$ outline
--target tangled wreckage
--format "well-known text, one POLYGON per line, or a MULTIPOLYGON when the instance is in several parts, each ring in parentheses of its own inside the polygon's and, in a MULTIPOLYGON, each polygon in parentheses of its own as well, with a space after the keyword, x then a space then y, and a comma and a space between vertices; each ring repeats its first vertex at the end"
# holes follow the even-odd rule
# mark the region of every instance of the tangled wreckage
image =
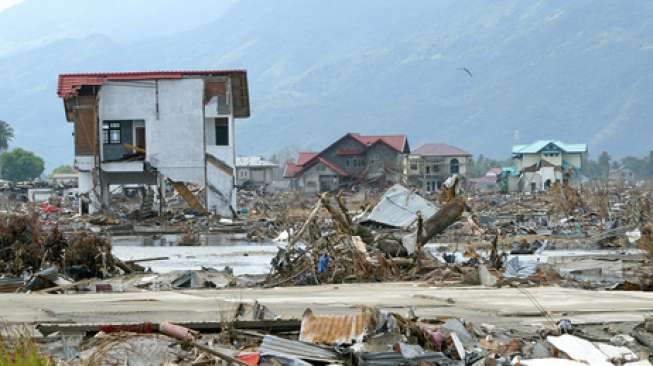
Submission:
MULTIPOLYGON (((135 218, 120 214, 80 216, 66 210, 26 204, 0 217, 0 261, 2 291, 51 294, 53 301, 68 301, 70 294, 99 293, 172 291, 182 289, 262 288, 331 285, 395 282, 434 288, 481 285, 485 288, 511 288, 545 321, 534 327, 498 325, 449 316, 418 316, 413 308, 397 310, 349 304, 349 310, 331 314, 307 309, 301 317, 280 316, 270 309, 265 301, 239 302, 203 322, 74 322, 34 322, 25 326, 37 333, 38 352, 54 364, 210 365, 214 364, 277 365, 335 364, 350 365, 647 365, 653 341, 653 320, 646 318, 626 323, 573 322, 560 313, 552 313, 527 290, 536 287, 564 287, 618 291, 648 291, 652 289, 653 237, 651 191, 649 186, 618 187, 595 185, 579 188, 555 185, 548 193, 507 195, 466 193, 453 175, 437 196, 427 196, 398 184, 372 199, 360 200, 355 193, 320 193, 313 201, 293 195, 244 191, 240 196, 248 215, 238 220, 227 220, 188 211, 163 217, 135 218), (231 269, 204 268, 156 274, 137 264, 167 257, 121 260, 112 253, 112 236, 154 223, 161 231, 181 233, 179 245, 202 245, 202 237, 210 232, 229 235, 237 232, 250 240, 275 241, 279 249, 272 257, 267 275, 235 275, 231 269)), ((456 298, 431 299, 442 306, 456 308, 456 298)))

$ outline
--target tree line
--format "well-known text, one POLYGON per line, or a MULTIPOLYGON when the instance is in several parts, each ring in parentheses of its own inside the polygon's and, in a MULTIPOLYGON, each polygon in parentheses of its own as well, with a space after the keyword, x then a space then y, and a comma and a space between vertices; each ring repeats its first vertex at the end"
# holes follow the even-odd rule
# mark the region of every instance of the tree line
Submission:
POLYGON ((634 178, 639 180, 653 178, 653 150, 647 156, 641 157, 628 156, 618 160, 614 159, 604 150, 599 156, 597 160, 586 158, 582 164, 582 171, 584 175, 592 179, 601 180, 607 180, 612 172, 623 172, 627 171, 631 173, 634 178))
POLYGON ((14 137, 14 131, 10 124, 4 121, 0 120, 0 176, 4 179, 12 181, 25 181, 34 179, 40 177, 44 170, 45 166, 43 159, 32 152, 19 148, 15 148, 10 151, 9 146, 14 137))

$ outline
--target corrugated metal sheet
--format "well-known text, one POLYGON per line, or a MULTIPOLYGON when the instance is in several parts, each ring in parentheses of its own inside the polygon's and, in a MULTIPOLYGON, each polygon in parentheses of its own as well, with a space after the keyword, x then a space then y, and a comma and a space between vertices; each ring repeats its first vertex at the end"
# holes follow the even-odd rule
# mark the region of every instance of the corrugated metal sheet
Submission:
POLYGON ((374 323, 375 317, 373 312, 367 311, 362 311, 355 315, 314 315, 309 309, 303 316, 300 334, 300 340, 307 342, 327 344, 349 344, 356 340, 360 340, 369 326, 374 323))
POLYGON ((399 184, 395 184, 385 192, 379 202, 367 216, 361 222, 373 222, 394 227, 403 228, 412 226, 417 220, 417 212, 420 212, 425 220, 434 215, 438 210, 436 205, 399 184))
POLYGON ((290 340, 270 335, 266 335, 263 340, 258 350, 262 355, 270 354, 273 355, 284 355, 297 358, 304 360, 316 361, 330 363, 339 361, 338 355, 334 350, 303 342, 290 340))

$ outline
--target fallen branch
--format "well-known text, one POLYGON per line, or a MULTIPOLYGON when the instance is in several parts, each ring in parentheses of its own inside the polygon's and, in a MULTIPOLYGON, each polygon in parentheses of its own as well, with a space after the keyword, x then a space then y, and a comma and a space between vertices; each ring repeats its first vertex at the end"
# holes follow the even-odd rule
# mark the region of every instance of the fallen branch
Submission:
POLYGON ((290 250, 294 245, 302 236, 309 224, 318 213, 321 207, 322 203, 322 199, 326 194, 325 192, 320 199, 316 203, 313 209, 309 215, 299 231, 290 239, 287 248, 290 250))
POLYGON ((435 215, 423 222, 423 228, 417 234, 417 249, 421 248, 424 244, 428 243, 430 239, 444 231, 448 227, 460 218, 465 208, 465 202, 460 198, 456 198, 441 208, 435 215))

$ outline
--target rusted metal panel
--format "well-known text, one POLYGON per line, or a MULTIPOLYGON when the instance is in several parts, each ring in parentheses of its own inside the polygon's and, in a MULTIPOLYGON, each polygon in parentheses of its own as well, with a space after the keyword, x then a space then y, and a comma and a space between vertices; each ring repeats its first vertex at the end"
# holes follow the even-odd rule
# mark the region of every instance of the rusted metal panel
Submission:
POLYGON ((354 341, 360 341, 367 330, 375 324, 376 320, 376 313, 369 309, 363 309, 360 313, 353 315, 314 315, 310 309, 304 313, 301 326, 300 337, 300 341, 315 343, 330 344, 350 344, 354 341))
POLYGON ((98 134, 97 131, 96 96, 78 96, 71 104, 75 122, 74 134, 75 132, 75 155, 96 155, 98 143, 97 138, 98 134))

